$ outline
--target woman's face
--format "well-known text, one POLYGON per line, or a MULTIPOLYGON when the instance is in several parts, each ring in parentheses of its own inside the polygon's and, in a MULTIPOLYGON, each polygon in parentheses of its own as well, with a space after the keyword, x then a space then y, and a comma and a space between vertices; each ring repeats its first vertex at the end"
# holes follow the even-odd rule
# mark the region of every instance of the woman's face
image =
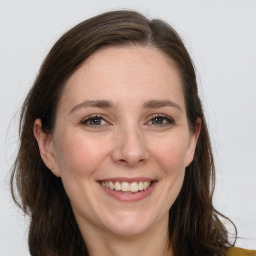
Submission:
POLYGON ((66 84, 58 106, 55 129, 49 143, 52 157, 50 167, 55 169, 55 174, 61 178, 75 214, 79 227, 93 230, 106 231, 121 235, 134 235, 164 227, 168 221, 168 212, 180 192, 184 177, 185 169, 192 161, 198 132, 192 133, 189 128, 185 110, 185 106, 180 77, 175 67, 174 62, 157 49, 149 47, 129 46, 125 47, 110 47, 99 50, 87 60, 81 66, 69 79, 66 84))

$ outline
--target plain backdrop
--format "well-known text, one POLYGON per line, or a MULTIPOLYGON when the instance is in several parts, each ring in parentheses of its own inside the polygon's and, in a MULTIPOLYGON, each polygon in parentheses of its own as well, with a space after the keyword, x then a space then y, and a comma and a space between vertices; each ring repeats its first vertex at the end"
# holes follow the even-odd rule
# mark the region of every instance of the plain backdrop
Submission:
POLYGON ((54 42, 68 29, 87 18, 105 11, 123 9, 133 9, 141 12, 151 18, 162 18, 172 25, 181 35, 194 61, 197 71, 199 88, 209 126, 216 163, 217 175, 217 182, 214 200, 216 208, 232 219, 237 226, 240 238, 237 242, 237 246, 247 248, 256 248, 256 133, 256 1, 242 0, 238 1, 234 0, 175 0, 151 0, 135 0, 123 1, 117 0, 69 1, 65 0, 57 1, 15 1, 0 1, 0 136, 0 255, 8 255, 22 256, 29 255, 27 244, 28 221, 16 207, 10 198, 9 179, 9 171, 14 160, 17 149, 18 135, 17 137, 18 119, 17 114, 28 90, 31 86, 37 74, 42 61, 54 42))

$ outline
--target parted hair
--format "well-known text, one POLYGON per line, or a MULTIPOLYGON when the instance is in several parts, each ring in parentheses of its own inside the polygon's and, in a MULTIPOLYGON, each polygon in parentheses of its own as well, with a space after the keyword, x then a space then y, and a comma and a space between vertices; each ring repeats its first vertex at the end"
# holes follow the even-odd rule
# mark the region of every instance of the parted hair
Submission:
POLYGON ((227 230, 221 221, 220 217, 230 221, 213 207, 213 194, 215 183, 215 170, 212 150, 201 102, 198 95, 196 76, 192 61, 180 37, 172 27, 163 21, 158 19, 150 20, 137 12, 121 10, 104 13, 84 21, 72 28, 61 37, 52 48, 43 62, 38 75, 23 104, 20 115, 19 134, 20 143, 17 157, 12 169, 11 182, 12 194, 15 202, 30 216, 29 239, 29 249, 32 256, 74 256, 89 255, 85 244, 73 214, 69 199, 64 189, 61 178, 54 176, 42 161, 39 151, 38 145, 33 133, 34 122, 37 118, 41 118, 43 131, 49 135, 53 132, 55 124, 57 106, 68 79, 88 57, 104 46, 121 46, 130 44, 153 47, 158 49, 174 61, 182 81, 182 86, 189 125, 193 131, 197 120, 201 118, 201 129, 193 161, 186 169, 183 186, 175 202, 169 211, 169 238, 175 256, 196 255, 225 255, 227 248, 232 247, 227 230))

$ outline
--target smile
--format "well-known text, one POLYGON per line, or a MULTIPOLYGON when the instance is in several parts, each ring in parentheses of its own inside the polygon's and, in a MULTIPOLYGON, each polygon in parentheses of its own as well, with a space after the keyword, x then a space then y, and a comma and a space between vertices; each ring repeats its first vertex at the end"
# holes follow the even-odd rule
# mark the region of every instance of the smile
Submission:
POLYGON ((117 191, 121 192, 132 193, 136 193, 141 191, 146 190, 151 186, 152 182, 148 181, 130 182, 132 183, 127 182, 111 181, 100 181, 100 184, 104 187, 108 188, 108 189, 117 191))

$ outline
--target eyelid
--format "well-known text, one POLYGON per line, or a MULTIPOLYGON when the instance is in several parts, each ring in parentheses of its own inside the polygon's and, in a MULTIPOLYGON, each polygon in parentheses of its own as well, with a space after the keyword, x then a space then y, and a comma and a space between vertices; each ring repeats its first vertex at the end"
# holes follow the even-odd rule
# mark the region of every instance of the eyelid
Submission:
POLYGON ((151 125, 160 126, 165 126, 175 124, 175 120, 171 117, 169 115, 163 114, 154 114, 148 117, 149 120, 145 123, 147 123, 153 119, 156 118, 162 118, 168 121, 168 123, 164 124, 153 124, 151 125))
MULTIPOLYGON (((80 124, 88 127, 99 128, 103 126, 110 125, 110 123, 102 116, 104 115, 98 114, 93 114, 85 117, 79 122, 80 124), (94 119, 100 119, 104 121, 106 123, 104 124, 85 124, 88 122, 94 119)), ((149 120, 144 124, 148 125, 159 126, 166 126, 175 124, 175 122, 173 118, 168 115, 164 114, 152 114, 154 115, 150 115, 147 119, 149 120), (166 121, 167 121, 167 123, 159 124, 149 124, 149 122, 156 118, 160 118, 166 121)))
MULTIPOLYGON (((93 114, 88 116, 87 116, 83 118, 80 122, 81 125, 86 125, 86 121, 87 122, 94 119, 100 119, 104 120, 108 125, 110 123, 108 122, 107 122, 105 118, 100 114, 93 114)), ((97 128, 101 126, 105 126, 107 124, 100 125, 91 125, 87 124, 88 127, 95 127, 97 126, 97 128)))

